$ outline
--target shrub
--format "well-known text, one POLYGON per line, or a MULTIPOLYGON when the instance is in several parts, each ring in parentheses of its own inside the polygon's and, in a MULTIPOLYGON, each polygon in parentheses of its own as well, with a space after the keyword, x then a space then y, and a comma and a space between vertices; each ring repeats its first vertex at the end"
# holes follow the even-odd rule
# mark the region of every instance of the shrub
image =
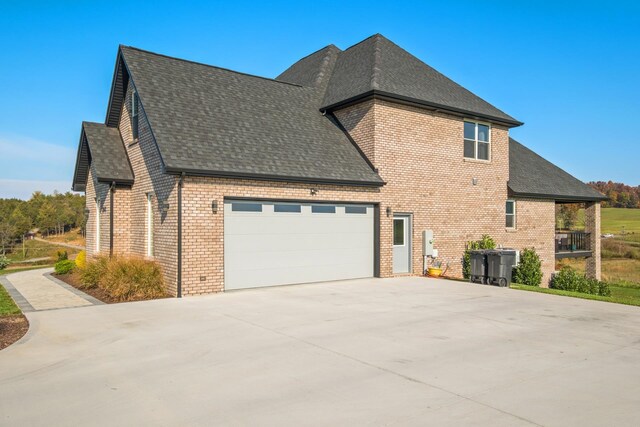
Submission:
POLYGON ((76 257, 75 262, 77 268, 81 270, 85 269, 87 264, 86 261, 86 251, 82 250, 83 251, 80 251, 76 257))
POLYGON ((72 261, 67 259, 63 259, 56 262, 56 263, 54 267, 55 273, 58 274, 62 275, 69 274, 75 267, 75 263, 72 261))
POLYGON ((471 273, 470 250, 489 249, 495 249, 496 245, 495 241, 490 236, 485 234, 481 238, 480 240, 467 242, 466 248, 465 252, 463 256, 462 265, 463 276, 466 280, 470 277, 471 273))
POLYGON ((58 263, 60 261, 68 260, 68 253, 65 249, 65 251, 57 251, 57 259, 58 263))
POLYGON ((5 255, 1 254, 0 255, 0 270, 4 270, 9 264, 10 263, 8 258, 5 255))
POLYGON ((96 256, 86 263, 85 269, 80 271, 80 277, 81 287, 86 289, 98 287, 100 280, 104 277, 109 259, 107 256, 96 256))
POLYGON ((100 278, 98 285, 106 291, 114 298, 121 301, 156 298, 166 296, 165 287, 161 270, 159 265, 155 262, 138 258, 118 257, 112 257, 106 264, 106 270, 104 276, 100 278))
POLYGON ((607 283, 593 279, 588 278, 580 274, 570 267, 565 265, 561 270, 561 271, 555 274, 551 282, 550 287, 556 289, 605 296, 610 296, 611 292, 607 283))
POLYGON ((534 248, 526 248, 521 252, 520 259, 520 264, 514 269, 512 278, 515 283, 532 286, 539 286, 542 280, 543 275, 541 267, 541 262, 539 257, 534 248))

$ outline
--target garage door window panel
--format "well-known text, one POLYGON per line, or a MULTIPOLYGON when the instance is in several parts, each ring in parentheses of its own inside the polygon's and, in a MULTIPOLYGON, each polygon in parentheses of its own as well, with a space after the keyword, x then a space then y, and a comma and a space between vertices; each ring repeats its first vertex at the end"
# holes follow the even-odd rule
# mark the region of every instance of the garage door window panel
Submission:
POLYGON ((279 213, 300 213, 301 211, 301 205, 297 204, 275 204, 274 207, 274 212, 279 213))
POLYGON ((237 212, 262 212, 262 204, 258 203, 243 203, 236 202, 232 203, 232 211, 237 212))
POLYGON ((336 207, 332 205, 312 205, 312 213, 319 213, 332 214, 336 213, 336 207))

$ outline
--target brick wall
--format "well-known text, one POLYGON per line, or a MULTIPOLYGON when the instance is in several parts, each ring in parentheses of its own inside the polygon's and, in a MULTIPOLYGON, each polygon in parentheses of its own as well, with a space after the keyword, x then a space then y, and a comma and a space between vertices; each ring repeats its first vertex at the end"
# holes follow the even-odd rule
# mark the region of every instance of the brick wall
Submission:
MULTIPOLYGON (((387 185, 382 188, 380 196, 383 213, 388 205, 393 212, 413 214, 413 274, 420 274, 423 268, 421 248, 421 231, 427 229, 434 230, 435 246, 439 252, 439 258, 449 266, 447 274, 458 276, 462 274, 461 258, 467 241, 479 239, 482 234, 489 234, 500 244, 518 248, 535 247, 542 257, 545 279, 549 278, 554 268, 554 240, 555 218, 553 201, 518 200, 517 220, 519 225, 514 231, 505 228, 505 206, 509 173, 508 129, 494 124, 491 129, 491 154, 489 162, 466 160, 463 155, 463 118, 374 99, 339 111, 336 115, 361 147, 368 155, 387 185)), ((392 275, 392 218, 381 215, 381 271, 383 276, 392 275)))
MULTIPOLYGON (((467 241, 478 239, 483 234, 490 234, 501 245, 518 248, 535 247, 542 259, 546 283, 554 267, 554 201, 517 200, 517 226, 515 230, 505 229, 505 203, 507 199, 508 163, 508 128, 491 126, 491 162, 465 160, 463 156, 463 120, 457 117, 387 102, 372 100, 337 111, 336 115, 377 168, 387 185, 379 189, 200 177, 186 177, 183 192, 183 295, 217 292, 224 289, 224 229, 223 206, 225 197, 347 201, 377 203, 381 205, 380 232, 380 273, 382 277, 392 276, 392 217, 385 214, 387 206, 394 212, 413 214, 413 274, 422 273, 421 232, 426 229, 433 230, 439 258, 448 264, 448 275, 461 276, 461 258, 467 241), (212 212, 212 201, 217 202, 217 213, 212 212), (311 195, 311 188, 318 188, 318 194, 311 195)), ((131 92, 130 86, 122 113, 120 129, 135 175, 135 184, 130 190, 118 189, 116 193, 116 230, 123 243, 117 249, 142 256, 146 255, 146 193, 153 192, 154 232, 154 257, 162 266, 171 292, 176 293, 177 249, 177 177, 163 174, 160 157, 142 107, 140 114, 140 137, 138 143, 133 141, 130 128, 129 111, 131 92), (170 205, 166 214, 159 211, 162 204, 170 205)), ((108 215, 103 215, 101 223, 103 231, 102 247, 108 249, 108 215)), ((91 199, 97 188, 95 183, 87 186, 88 208, 92 210, 91 199)), ((93 221, 90 213, 87 228, 87 246, 91 247, 93 221)), ((97 183, 99 193, 106 191, 97 183)))
POLYGON ((130 83, 126 93, 124 107, 122 111, 119 127, 135 177, 135 182, 129 192, 116 192, 118 196, 126 196, 122 203, 128 205, 127 214, 128 220, 116 225, 120 227, 128 227, 129 243, 129 254, 147 257, 147 194, 152 193, 153 231, 153 254, 152 258, 159 262, 163 269, 169 292, 173 294, 177 293, 177 177, 163 173, 162 161, 144 110, 144 99, 139 100, 139 141, 134 141, 131 129, 130 110, 133 87, 130 83), (169 205, 165 213, 161 210, 161 205, 169 205))
POLYGON ((86 227, 86 247, 87 255, 90 257, 99 253, 109 253, 109 211, 110 203, 109 196, 109 185, 104 183, 97 182, 94 168, 90 167, 86 189, 86 207, 89 211, 86 227), (99 250, 97 250, 96 243, 98 230, 97 227, 98 221, 100 226, 99 233, 99 250), (97 219, 98 211, 99 206, 99 222, 97 219), (96 205, 96 198, 98 202, 96 205))
POLYGON ((379 199, 380 189, 354 187, 291 183, 199 177, 186 177, 183 190, 183 294, 188 295, 218 292, 224 290, 224 229, 223 206, 224 198, 242 197, 280 199, 291 199, 313 201, 323 200, 340 201, 374 202, 379 199), (212 212, 212 201, 217 202, 217 213, 212 212), (316 195, 311 195, 311 187, 318 190, 316 195))

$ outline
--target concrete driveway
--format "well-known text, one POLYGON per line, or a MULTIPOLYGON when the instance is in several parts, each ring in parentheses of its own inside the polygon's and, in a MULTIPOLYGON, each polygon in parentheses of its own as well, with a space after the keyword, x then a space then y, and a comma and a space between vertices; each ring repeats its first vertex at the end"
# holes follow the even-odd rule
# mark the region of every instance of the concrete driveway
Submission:
POLYGON ((411 278, 361 280, 234 292, 218 295, 28 313, 32 329, 21 342, 0 352, 0 425, 361 425, 476 425, 499 426, 538 425, 637 425, 640 414, 640 308, 447 281, 411 278))

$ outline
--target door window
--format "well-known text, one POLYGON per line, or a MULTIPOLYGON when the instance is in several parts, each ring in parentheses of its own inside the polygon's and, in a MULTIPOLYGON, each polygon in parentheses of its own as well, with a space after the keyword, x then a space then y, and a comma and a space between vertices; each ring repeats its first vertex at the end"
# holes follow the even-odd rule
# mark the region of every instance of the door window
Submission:
POLYGON ((405 218, 395 218, 393 221, 393 246, 405 246, 405 218))

